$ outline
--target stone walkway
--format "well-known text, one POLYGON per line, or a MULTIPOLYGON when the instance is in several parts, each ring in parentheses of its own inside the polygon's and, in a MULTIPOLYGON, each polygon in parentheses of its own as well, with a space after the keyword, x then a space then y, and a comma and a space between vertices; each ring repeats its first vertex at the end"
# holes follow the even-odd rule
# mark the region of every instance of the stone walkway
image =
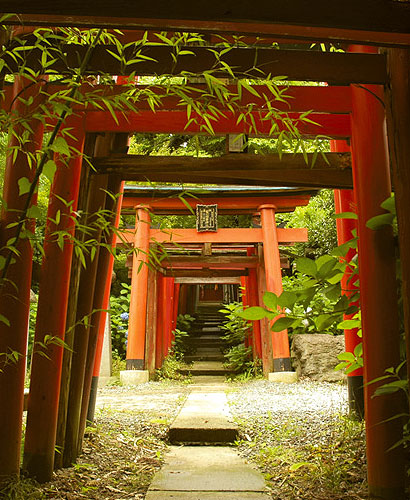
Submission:
POLYGON ((270 498, 266 491, 263 475, 245 462, 236 452, 232 445, 237 436, 237 427, 233 422, 228 408, 225 390, 226 386, 218 380, 205 378, 195 381, 182 409, 170 428, 169 438, 172 443, 180 443, 182 446, 172 446, 163 467, 155 477, 146 496, 146 500, 166 500, 170 499, 193 500, 266 500, 270 498))

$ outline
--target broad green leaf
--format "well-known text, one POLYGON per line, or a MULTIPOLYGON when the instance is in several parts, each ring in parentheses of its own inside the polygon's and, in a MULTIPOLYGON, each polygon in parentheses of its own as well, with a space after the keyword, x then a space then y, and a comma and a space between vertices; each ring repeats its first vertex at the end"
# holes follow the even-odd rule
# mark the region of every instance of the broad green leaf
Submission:
POLYGON ((396 213, 396 209, 395 198, 394 193, 393 195, 382 202, 380 206, 391 213, 395 215, 396 213))
POLYGON ((50 149, 55 152, 63 155, 68 156, 70 155, 70 151, 68 145, 66 141, 63 137, 60 136, 55 139, 54 143, 50 146, 50 149))
POLYGON ((272 292, 265 292, 264 296, 263 297, 263 301, 266 307, 272 310, 276 310, 277 308, 278 303, 278 299, 277 295, 272 292))
POLYGON ((333 270, 332 270, 328 277, 326 279, 327 282, 331 284, 335 284, 340 282, 342 279, 344 275, 343 271, 337 270, 339 269, 335 269, 333 270))
POLYGON ((280 332, 290 327, 295 322, 295 318, 288 317, 284 317, 278 318, 274 323, 272 329, 275 332, 280 332))
POLYGON ((250 320, 258 320, 262 319, 266 317, 266 312, 264 308, 257 306, 253 306, 255 307, 251 307, 244 309, 241 313, 240 311, 239 316, 245 319, 250 320))
POLYGON ((331 326, 334 322, 336 318, 335 315, 327 314, 323 314, 319 316, 315 319, 315 323, 316 327, 319 331, 322 331, 331 326))
POLYGON ((42 217, 43 214, 40 208, 36 205, 32 205, 27 211, 27 217, 30 218, 38 218, 42 217))
POLYGON ((45 164, 42 172, 45 177, 51 182, 49 183, 53 182, 54 175, 57 169, 56 164, 53 160, 48 160, 45 164))
POLYGON ((338 214, 335 214, 333 217, 336 219, 358 219, 358 215, 356 213, 352 212, 342 212, 338 214))
POLYGON ((358 358, 362 356, 363 354, 363 345, 364 344, 360 343, 355 347, 354 351, 354 355, 358 358))
POLYGON ((330 253, 330 255, 337 257, 343 257, 346 255, 350 248, 357 248, 357 246, 358 238, 352 238, 352 239, 341 245, 333 249, 330 253))
POLYGON ((390 213, 385 213, 387 214, 383 214, 373 217, 366 222, 366 226, 370 229, 375 230, 386 225, 391 225, 393 221, 394 217, 394 215, 390 213))
POLYGON ((331 260, 329 260, 319 267, 318 272, 318 277, 325 279, 334 277, 334 273, 331 274, 337 263, 336 259, 335 258, 331 258, 331 260))
POLYGON ((341 292, 341 288, 339 284, 334 284, 325 288, 322 293, 331 301, 335 301, 339 299, 341 292))
POLYGON ((349 320, 345 320, 338 324, 337 327, 338 329, 342 329, 346 330, 356 328, 360 328, 361 326, 361 320, 351 319, 349 320))
POLYGON ((316 276, 317 270, 316 262, 311 259, 304 257, 303 257, 296 260, 296 269, 303 274, 306 274, 312 276, 316 276))
POLYGON ((353 362, 355 361, 355 357, 353 353, 349 352, 344 352, 337 355, 337 358, 341 361, 353 362))
POLYGON ((289 291, 285 291, 278 297, 277 304, 279 306, 285 308, 291 309, 293 308, 296 301, 297 301, 297 297, 296 293, 289 291))
POLYGON ((345 311, 349 305, 349 300, 347 296, 346 295, 342 295, 339 300, 334 307, 334 311, 335 313, 340 312, 345 312, 345 311))
POLYGON ((20 196, 26 194, 30 191, 31 185, 31 184, 28 178, 24 177, 23 177, 18 180, 19 192, 19 194, 20 196))

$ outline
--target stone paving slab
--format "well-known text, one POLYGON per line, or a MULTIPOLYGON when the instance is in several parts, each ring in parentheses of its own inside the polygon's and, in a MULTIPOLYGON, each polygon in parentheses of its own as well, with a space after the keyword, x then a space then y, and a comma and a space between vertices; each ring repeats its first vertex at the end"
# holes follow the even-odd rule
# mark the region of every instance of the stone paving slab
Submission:
POLYGON ((148 491, 145 500, 267 500, 271 499, 270 495, 264 493, 252 492, 235 492, 203 491, 197 492, 193 491, 189 492, 173 491, 148 491))
MULTIPOLYGON (((264 478, 261 473, 254 469, 241 458, 232 447, 216 447, 212 446, 200 447, 185 446, 181 447, 172 446, 169 453, 166 457, 165 466, 156 474, 148 492, 160 491, 168 492, 242 492, 264 493, 266 491, 264 478)), ((232 497, 239 500, 240 496, 236 493, 237 497, 232 497)))
POLYGON ((238 432, 237 424, 233 423, 228 407, 226 394, 222 391, 216 392, 207 392, 194 390, 188 396, 183 407, 169 429, 169 438, 171 443, 228 443, 232 442, 237 438, 238 432))

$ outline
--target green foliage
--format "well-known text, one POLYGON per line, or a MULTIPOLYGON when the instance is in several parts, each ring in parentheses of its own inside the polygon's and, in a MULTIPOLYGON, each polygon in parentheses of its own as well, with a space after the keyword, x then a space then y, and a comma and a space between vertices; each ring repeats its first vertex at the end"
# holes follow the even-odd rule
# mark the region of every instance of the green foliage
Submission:
POLYGON ((189 336, 187 332, 177 328, 171 332, 174 336, 172 343, 172 347, 171 351, 173 356, 178 360, 183 361, 184 357, 189 351, 189 347, 186 342, 186 341, 189 336))
POLYGON ((246 347, 244 342, 250 333, 250 326, 249 321, 241 317, 240 313, 244 311, 242 303, 234 302, 229 304, 225 304, 223 309, 219 310, 226 316, 226 321, 221 326, 226 332, 222 338, 226 345, 224 356, 226 359, 226 366, 236 373, 235 381, 240 374, 242 380, 246 380, 260 375, 261 371, 261 363, 257 360, 253 360, 252 346, 246 347))
POLYGON ((189 331, 195 319, 194 317, 188 314, 179 314, 177 318, 177 328, 182 330, 189 331))
POLYGON ((277 214, 277 224, 285 224, 285 227, 308 228, 308 242, 295 244, 292 248, 292 252, 301 257, 305 256, 313 259, 323 255, 329 254, 337 245, 337 241, 336 226, 334 218, 334 205, 333 190, 324 189, 311 198, 307 206, 297 207, 291 214, 277 214))
POLYGON ((119 357, 123 358, 125 357, 128 333, 128 325, 129 311, 131 292, 131 286, 127 283, 121 283, 121 290, 119 296, 111 296, 110 301, 110 310, 112 347, 114 352, 116 352, 119 357))
POLYGON ((334 335, 342 333, 336 326, 342 321, 344 314, 352 314, 357 311, 357 307, 350 304, 358 298, 353 294, 349 298, 342 294, 340 283, 347 265, 352 272, 358 272, 355 263, 339 261, 339 257, 331 255, 320 256, 315 260, 303 257, 296 260, 296 276, 283 279, 283 292, 279 295, 267 291, 264 296, 265 307, 251 307, 239 314, 244 318, 254 320, 263 318, 276 319, 272 327, 273 331, 279 332, 286 328, 290 329, 290 333, 329 333, 334 335), (282 316, 285 311, 287 316, 282 316))
POLYGON ((225 322, 220 326, 226 333, 221 337, 228 347, 231 346, 235 346, 244 342, 246 337, 249 335, 249 329, 250 327, 249 322, 244 319, 240 316, 240 313, 243 309, 242 303, 234 302, 229 304, 225 304, 223 309, 219 311, 224 314, 226 318, 225 322))
POLYGON ((162 367, 156 370, 156 376, 158 380, 164 380, 168 379, 173 380, 187 380, 189 377, 180 373, 180 370, 186 368, 186 365, 171 352, 165 357, 163 362, 162 367))

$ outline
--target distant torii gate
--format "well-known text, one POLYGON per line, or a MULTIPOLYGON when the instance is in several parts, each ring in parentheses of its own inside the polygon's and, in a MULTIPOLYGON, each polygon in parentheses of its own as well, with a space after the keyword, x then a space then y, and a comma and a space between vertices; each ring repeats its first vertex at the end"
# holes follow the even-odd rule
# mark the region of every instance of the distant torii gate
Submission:
MULTIPOLYGON (((275 216, 276 211, 291 211, 297 206, 306 205, 311 194, 280 190, 278 194, 266 189, 259 193, 256 188, 250 188, 241 196, 234 192, 218 198, 218 191, 196 198, 182 199, 178 197, 165 198, 160 189, 155 196, 128 195, 124 197, 123 209, 134 208, 136 213, 135 231, 124 231, 119 236, 119 241, 133 245, 135 249, 133 256, 130 311, 127 352, 127 379, 147 380, 156 367, 160 367, 171 346, 179 303, 180 287, 186 288, 187 283, 178 283, 183 276, 199 283, 208 277, 220 283, 241 283, 241 275, 248 291, 248 304, 261 306, 263 294, 267 290, 280 294, 282 290, 281 266, 278 245, 307 241, 307 229, 284 229, 276 227, 275 216), (150 227, 150 212, 174 213, 188 213, 187 204, 194 210, 198 204, 217 202, 219 212, 260 214, 261 227, 249 228, 222 228, 214 232, 199 232, 195 229, 154 229, 150 227), (168 256, 161 262, 162 268, 158 271, 150 270, 148 264, 151 245, 223 245, 225 250, 235 244, 248 254, 236 256, 228 255, 168 256)), ((289 371, 291 367, 287 329, 271 335, 268 321, 260 321, 254 329, 253 340, 255 355, 262 358, 265 376, 272 371, 289 371)))

